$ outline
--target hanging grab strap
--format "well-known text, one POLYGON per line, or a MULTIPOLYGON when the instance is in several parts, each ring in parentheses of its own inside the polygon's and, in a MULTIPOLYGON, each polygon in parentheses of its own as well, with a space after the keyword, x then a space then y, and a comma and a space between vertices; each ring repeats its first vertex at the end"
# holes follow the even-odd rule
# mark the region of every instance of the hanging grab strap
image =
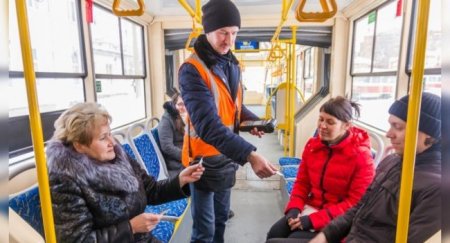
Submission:
POLYGON ((336 0, 320 0, 320 3, 323 11, 321 12, 304 12, 304 8, 307 0, 300 0, 298 5, 296 9, 296 19, 301 22, 323 22, 330 18, 331 18, 336 14, 337 10, 337 5, 335 1, 336 0), (330 3, 331 8, 330 10, 329 5, 330 3))
POLYGON ((137 0, 139 7, 138 9, 124 10, 119 9, 121 0, 114 0, 113 7, 113 13, 117 16, 140 16, 144 13, 145 9, 144 0, 137 0))

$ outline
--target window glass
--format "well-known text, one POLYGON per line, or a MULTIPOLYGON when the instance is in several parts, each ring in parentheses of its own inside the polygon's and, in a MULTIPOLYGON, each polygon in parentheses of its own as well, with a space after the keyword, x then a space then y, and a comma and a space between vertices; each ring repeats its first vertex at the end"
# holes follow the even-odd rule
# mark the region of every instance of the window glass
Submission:
POLYGON ((352 99, 361 104, 361 115, 359 120, 363 122, 386 131, 389 127, 387 122, 388 118, 388 109, 395 99, 396 87, 396 76, 367 76, 363 77, 353 77, 352 94, 352 99))
MULTIPOLYGON (((41 78, 36 79, 36 83, 40 112, 43 113, 51 111, 63 110, 68 108, 77 103, 84 102, 83 82, 82 79, 73 79, 65 78, 63 79, 41 78)), ((23 78, 10 78, 8 82, 9 117, 26 116, 29 114, 25 81, 23 78)))
POLYGON ((314 79, 312 78, 308 78, 304 80, 304 85, 303 89, 304 95, 305 100, 308 100, 314 93, 314 79))
POLYGON ((354 33, 353 56, 353 63, 352 69, 353 73, 367 73, 371 71, 372 54, 373 46, 375 22, 376 22, 376 11, 373 11, 366 16, 356 21, 354 33))
POLYGON ((145 118, 146 114, 145 109, 144 79, 96 79, 96 87, 97 101, 106 108, 113 118, 111 126, 113 129, 123 125, 128 124, 134 121, 145 118))
MULTIPOLYGON (((34 64, 34 68, 36 72, 68 73, 83 73, 82 56, 80 41, 80 35, 78 13, 77 5, 75 0, 67 0, 63 1, 59 0, 34 0, 32 1, 27 1, 28 5, 27 8, 29 28, 34 64), (45 28, 45 33, 41 32, 45 28)), ((9 1, 9 30, 10 56, 10 71, 23 71, 22 57, 21 53, 17 21, 15 5, 15 1, 9 1)))
POLYGON ((311 48, 310 48, 306 50, 305 49, 304 56, 304 78, 312 77, 311 76, 311 48))
POLYGON ((441 79, 441 75, 424 75, 424 84, 423 91, 429 92, 435 94, 439 96, 441 96, 442 83, 441 79))
POLYGON ((378 10, 377 14, 376 37, 376 41, 374 54, 373 67, 373 72, 378 72, 395 71, 397 70, 399 53, 400 53, 400 44, 402 21, 402 16, 397 14, 397 2, 393 1, 378 10))
POLYGON ((122 34, 123 46, 124 66, 126 75, 144 75, 144 63, 143 40, 143 30, 142 26, 140 26, 130 21, 125 20, 121 19, 122 34))
MULTIPOLYGON (((303 62, 304 58, 302 58, 304 54, 305 53, 300 53, 302 54, 297 55, 296 66, 296 86, 298 89, 302 89, 303 85, 303 79, 302 81, 303 73, 303 62)), ((300 93, 296 92, 298 102, 299 101, 301 101, 300 93)))
POLYGON ((93 7, 94 22, 91 25, 92 44, 94 54, 95 74, 122 74, 122 65, 120 45, 119 24, 118 18, 111 13, 99 7, 93 7))
MULTIPOLYGON (((428 25, 427 46, 425 56, 425 69, 437 68, 441 69, 441 61, 442 55, 441 46, 442 32, 442 28, 441 24, 442 20, 441 11, 442 13, 441 4, 442 1, 438 0, 431 0, 430 5, 430 11, 428 25)), ((413 51, 415 39, 415 35, 413 35, 413 41, 410 47, 410 53, 409 70, 411 70, 412 64, 413 51)), ((416 27, 416 21, 414 18, 413 26, 414 34, 416 27)), ((419 1, 415 1, 417 7, 419 1)), ((418 14, 416 8, 416 19, 418 14)))

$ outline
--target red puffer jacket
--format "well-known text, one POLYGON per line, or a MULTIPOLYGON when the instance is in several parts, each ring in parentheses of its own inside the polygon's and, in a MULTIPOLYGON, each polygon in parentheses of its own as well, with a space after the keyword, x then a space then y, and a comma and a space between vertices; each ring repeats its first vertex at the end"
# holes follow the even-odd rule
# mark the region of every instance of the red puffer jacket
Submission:
POLYGON ((321 141, 319 137, 311 138, 306 145, 304 150, 300 167, 292 192, 290 200, 287 205, 285 212, 287 213, 290 209, 295 208, 302 210, 306 204, 320 210, 308 216, 314 229, 319 230, 328 224, 331 220, 340 215, 358 202, 374 178, 374 165, 370 150, 370 140, 366 131, 353 126, 349 131, 349 135, 339 143, 334 145, 328 146, 321 141))

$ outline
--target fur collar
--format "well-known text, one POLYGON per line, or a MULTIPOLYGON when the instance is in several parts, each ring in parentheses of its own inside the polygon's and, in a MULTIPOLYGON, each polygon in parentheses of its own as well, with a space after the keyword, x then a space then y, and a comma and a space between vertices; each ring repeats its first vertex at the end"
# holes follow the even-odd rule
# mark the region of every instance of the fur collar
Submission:
POLYGON ((81 184, 89 187, 106 189, 109 191, 117 191, 136 192, 139 188, 139 182, 127 157, 120 145, 116 144, 114 148, 116 154, 116 158, 109 162, 100 162, 90 158, 87 155, 76 152, 72 146, 67 146, 59 141, 51 140, 47 147, 47 160, 49 175, 66 176, 75 180, 81 184))

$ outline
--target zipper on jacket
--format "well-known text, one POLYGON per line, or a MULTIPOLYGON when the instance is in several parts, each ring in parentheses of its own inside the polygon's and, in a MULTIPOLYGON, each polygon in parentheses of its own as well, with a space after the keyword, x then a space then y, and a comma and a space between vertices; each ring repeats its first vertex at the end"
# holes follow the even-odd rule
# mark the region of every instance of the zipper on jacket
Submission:
POLYGON ((325 162, 321 175, 320 187, 322 190, 322 203, 320 207, 320 208, 324 208, 323 207, 325 203, 325 190, 323 185, 324 181, 324 177, 326 170, 327 167, 332 155, 332 149, 328 147, 329 151, 327 159, 325 162))

